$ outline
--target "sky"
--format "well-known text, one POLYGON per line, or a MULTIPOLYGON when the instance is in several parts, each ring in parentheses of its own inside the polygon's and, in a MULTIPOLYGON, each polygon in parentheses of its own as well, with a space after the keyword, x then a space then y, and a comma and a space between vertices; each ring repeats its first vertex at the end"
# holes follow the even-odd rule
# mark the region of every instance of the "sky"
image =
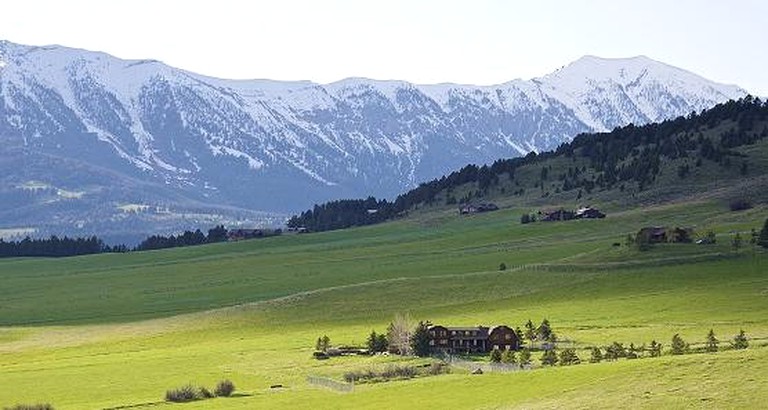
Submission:
POLYGON ((311 80, 322 84, 353 76, 384 80, 395 79, 425 84, 446 82, 486 85, 542 76, 585 55, 615 58, 643 55, 696 73, 719 82, 739 85, 754 94, 768 97, 768 1, 762 0, 589 0, 504 1, 500 0, 409 0, 306 0, 254 1, 217 0, 4 0, 0 9, 0 39, 28 45, 54 44, 105 52, 126 59, 156 59, 176 67, 211 76, 235 79, 311 80))

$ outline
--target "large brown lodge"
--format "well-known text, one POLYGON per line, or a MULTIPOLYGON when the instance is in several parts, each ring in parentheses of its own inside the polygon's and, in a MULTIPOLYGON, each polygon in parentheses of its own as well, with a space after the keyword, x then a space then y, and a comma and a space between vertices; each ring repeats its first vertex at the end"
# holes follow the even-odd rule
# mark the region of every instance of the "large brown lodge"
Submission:
POLYGON ((508 349, 513 350, 518 350, 520 346, 520 340, 514 329, 506 325, 502 325, 491 327, 480 326, 470 327, 447 327, 439 325, 434 325, 429 327, 428 331, 430 338, 430 347, 433 352, 450 353, 487 353, 496 348, 502 350, 508 349))

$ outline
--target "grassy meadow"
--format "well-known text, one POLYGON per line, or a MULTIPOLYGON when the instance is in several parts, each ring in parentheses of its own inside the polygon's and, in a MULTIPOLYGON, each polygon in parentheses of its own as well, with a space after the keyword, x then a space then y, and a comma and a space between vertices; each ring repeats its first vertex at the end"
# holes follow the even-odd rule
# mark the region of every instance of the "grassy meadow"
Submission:
POLYGON ((406 220, 349 230, 129 254, 107 254, 61 259, 0 259, 0 408, 18 403, 50 402, 56 409, 149 408, 158 405, 190 409, 225 408, 616 408, 762 407, 768 398, 768 254, 747 244, 735 251, 729 242, 734 231, 748 239, 750 228, 760 228, 768 213, 766 206, 730 213, 724 203, 703 200, 612 212, 604 219, 520 225, 519 216, 530 209, 512 209, 460 218, 453 211, 416 213, 406 220), (393 356, 343 357, 320 361, 311 358, 315 340, 326 333, 334 344, 363 344, 371 330, 383 332, 396 313, 409 313, 414 319, 449 325, 506 324, 520 327, 529 318, 537 323, 548 317, 559 337, 577 349, 582 365, 474 375, 456 368, 451 374, 400 381, 357 385, 353 393, 340 393, 307 384, 308 374, 340 379, 345 371, 384 366, 390 362, 424 363, 426 359, 410 359, 393 356), (640 345, 655 339, 668 347, 675 332, 696 347, 712 327, 724 346, 742 327, 751 339, 749 349, 589 364, 589 347, 617 342, 640 345), (624 246, 625 236, 647 225, 693 226, 700 234, 712 229, 719 236, 716 245, 662 244, 644 253, 624 246), (165 390, 190 383, 211 387, 226 377, 237 385, 236 396, 182 404, 162 404, 165 390))

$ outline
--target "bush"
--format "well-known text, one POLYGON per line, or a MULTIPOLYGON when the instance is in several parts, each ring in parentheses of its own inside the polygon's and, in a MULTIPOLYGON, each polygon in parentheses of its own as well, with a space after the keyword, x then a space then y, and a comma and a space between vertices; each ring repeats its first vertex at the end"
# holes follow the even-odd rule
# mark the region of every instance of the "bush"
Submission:
POLYGON ((393 365, 388 367, 381 373, 381 377, 386 379, 397 378, 414 378, 417 374, 416 368, 412 366, 399 366, 393 365))
MULTIPOLYGON (((406 379, 415 377, 419 374, 416 368, 412 366, 407 366, 389 365, 384 370, 378 371, 371 368, 360 371, 353 371, 347 372, 342 376, 346 382, 351 383, 362 381, 369 381, 379 379, 389 380, 391 379, 402 378, 406 379)), ((426 374, 438 374, 445 371, 441 368, 445 366, 438 364, 430 366, 426 374)))
POLYGON ((216 396, 221 397, 229 397, 235 391, 235 387, 232 381, 228 380, 223 380, 218 382, 215 388, 214 392, 216 396))
POLYGON ((188 384, 179 388, 173 389, 166 391, 165 398, 166 401, 179 403, 184 402, 188 402, 202 399, 203 397, 200 391, 200 389, 196 388, 190 384, 188 384))
POLYGON ((344 373, 343 377, 344 381, 348 383, 352 383, 356 382, 361 379, 361 374, 355 371, 352 371, 344 373))
POLYGON ((54 410, 54 408, 51 404, 46 403, 42 404, 17 404, 11 407, 4 407, 3 410, 54 410))
POLYGON ((216 397, 211 391, 204 387, 200 387, 198 393, 199 398, 202 399, 208 399, 216 397))
POLYGON ((445 363, 444 363, 437 362, 430 364, 426 371, 427 374, 432 376, 450 372, 450 367, 445 363))
POLYGON ((502 262, 501 264, 500 262, 499 269, 501 271, 503 271, 507 269, 507 265, 506 264, 502 262))

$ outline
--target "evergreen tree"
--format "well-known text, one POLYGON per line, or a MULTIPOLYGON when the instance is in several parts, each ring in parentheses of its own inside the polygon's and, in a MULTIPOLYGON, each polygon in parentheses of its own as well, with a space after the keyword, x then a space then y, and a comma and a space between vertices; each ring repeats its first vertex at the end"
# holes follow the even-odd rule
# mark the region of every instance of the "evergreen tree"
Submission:
POLYGON ((614 361, 620 358, 626 357, 626 350, 622 343, 617 342, 613 342, 612 344, 605 348, 605 353, 604 358, 610 361, 614 361))
POLYGON ((554 344, 555 343, 558 341, 558 338, 555 332, 551 331, 548 338, 545 340, 547 341, 554 344))
POLYGON ((689 346, 682 338, 679 334, 675 334, 672 339, 671 348, 670 352, 674 355, 681 355, 687 353, 689 346))
POLYGON ((367 340, 366 344, 369 351, 373 353, 377 353, 386 351, 388 346, 387 345, 386 335, 382 334, 378 334, 374 331, 372 331, 367 340))
POLYGON ((330 338, 326 335, 325 334, 322 338, 322 350, 324 351, 328 350, 331 346, 330 342, 330 338))
POLYGON ((227 239, 227 234, 228 232, 223 225, 218 225, 213 228, 208 230, 208 234, 206 240, 208 243, 225 242, 227 239))
POLYGON ((378 334, 374 331, 376 330, 372 330, 372 331, 368 338, 366 342, 367 349, 371 352, 377 352, 376 347, 377 347, 376 342, 377 344, 378 334))
POLYGON ((768 248, 768 219, 765 220, 764 226, 760 232, 757 239, 757 245, 762 246, 760 247, 768 248))
POLYGON ((710 329, 707 336, 706 347, 706 351, 709 352, 717 352, 718 350, 718 344, 719 342, 715 335, 714 330, 710 329))
POLYGON ((580 364, 580 359, 573 348, 566 348, 561 351, 559 359, 560 366, 566 366, 580 364))
POLYGON ((743 329, 741 329, 739 333, 734 338, 732 342, 732 345, 734 349, 746 349, 748 346, 748 340, 746 335, 743 329))
POLYGON ((502 352, 501 361, 502 363, 509 364, 515 364, 516 362, 515 352, 512 350, 507 348, 502 352))
POLYGON ((552 331, 549 320, 545 318, 542 322, 537 329, 537 335, 539 340, 546 341, 550 341, 553 332, 552 331))
POLYGON ((502 358, 502 352, 496 347, 494 347, 490 353, 490 362, 493 363, 500 363, 502 358))
POLYGON ((737 250, 737 249, 741 248, 742 244, 743 244, 743 240, 740 234, 741 233, 736 232, 731 241, 732 247, 737 250))
POLYGON ((519 344, 518 347, 519 347, 523 346, 526 342, 525 341, 524 334, 522 330, 518 325, 515 329, 515 334, 517 335, 519 344))
POLYGON ((315 349, 315 350, 324 352, 328 350, 329 347, 330 349, 330 338, 326 335, 323 336, 318 338, 316 342, 315 349))
POLYGON ((417 325, 411 337, 411 347, 413 352, 416 356, 423 357, 429 356, 430 352, 430 338, 428 330, 428 322, 420 321, 417 325))
POLYGON ((386 334, 380 333, 378 337, 376 344, 377 350, 379 352, 384 352, 388 351, 389 345, 386 334))
POLYGON ((558 361, 558 357, 556 351, 553 349, 548 349, 550 350, 545 350, 540 359, 542 366, 552 366, 556 365, 558 361))
POLYGON ((662 353, 662 344, 661 344, 654 340, 653 339, 649 347, 649 352, 651 357, 660 357, 662 353))
POLYGON ((532 342, 536 340, 536 330, 534 325, 530 319, 529 319, 524 326, 525 328, 525 338, 532 342))
POLYGON ((521 350, 520 355, 519 362, 520 366, 526 366, 531 364, 531 353, 529 349, 525 348, 521 350))
POLYGON ((603 359, 602 350, 598 347, 592 347, 591 352, 590 363, 600 363, 603 359))

